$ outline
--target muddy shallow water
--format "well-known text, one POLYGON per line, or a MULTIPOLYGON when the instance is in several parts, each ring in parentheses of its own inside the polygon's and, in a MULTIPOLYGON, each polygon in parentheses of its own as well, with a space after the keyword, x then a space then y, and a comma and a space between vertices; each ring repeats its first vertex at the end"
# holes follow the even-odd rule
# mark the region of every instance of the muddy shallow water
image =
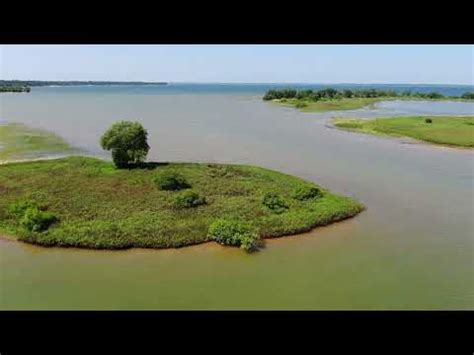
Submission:
POLYGON ((98 140, 103 131, 116 119, 139 119, 149 131, 150 160, 208 161, 253 164, 286 172, 314 181, 336 192, 353 196, 369 208, 355 218, 301 235, 268 240, 263 251, 249 255, 238 249, 227 248, 211 243, 174 250, 96 251, 37 247, 8 240, 0 240, 0 309, 11 309, 470 309, 474 308, 474 151, 439 147, 404 139, 394 139, 340 131, 327 126, 332 116, 371 117, 397 115, 473 115, 473 103, 402 101, 381 102, 370 108, 332 113, 304 113, 261 101, 258 94, 250 92, 184 92, 164 94, 153 90, 42 88, 25 95, 0 96, 0 119, 24 123, 54 131, 76 146, 102 156, 98 140))

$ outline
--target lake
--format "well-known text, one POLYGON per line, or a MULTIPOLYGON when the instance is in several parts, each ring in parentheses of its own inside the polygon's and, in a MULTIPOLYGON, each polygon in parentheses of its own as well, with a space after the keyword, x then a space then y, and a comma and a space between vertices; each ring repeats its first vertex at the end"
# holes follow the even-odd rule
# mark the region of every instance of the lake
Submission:
MULTIPOLYGON (((286 172, 318 183, 336 192, 354 197, 366 205, 367 210, 352 219, 300 235, 268 240, 262 252, 248 254, 212 243, 179 249, 157 250, 96 251, 39 247, 0 239, 0 309, 473 309, 474 303, 474 151, 435 146, 410 140, 379 137, 337 130, 330 127, 329 121, 333 116, 364 117, 407 115, 474 115, 474 103, 459 102, 389 101, 358 110, 323 113, 306 113, 262 101, 261 97, 268 85, 173 84, 168 86, 144 87, 53 87, 34 88, 29 94, 0 94, 0 119, 52 130, 89 154, 107 156, 99 147, 99 137, 115 121, 121 119, 139 120, 149 131, 150 160, 169 161, 200 161, 251 164, 286 172)), ((472 90, 472 87, 409 87, 414 91, 438 91, 448 96, 472 90)), ((399 90, 406 90, 408 86, 395 86, 399 90)))

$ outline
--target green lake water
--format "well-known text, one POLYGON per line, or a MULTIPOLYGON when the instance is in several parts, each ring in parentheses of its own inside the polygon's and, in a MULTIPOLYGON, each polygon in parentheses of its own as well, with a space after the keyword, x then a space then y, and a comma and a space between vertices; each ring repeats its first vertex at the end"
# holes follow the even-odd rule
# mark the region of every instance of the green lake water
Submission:
POLYGON ((149 131, 150 160, 208 161, 253 164, 286 172, 314 181, 336 192, 355 197, 367 206, 367 210, 352 219, 300 235, 268 240, 264 249, 252 254, 210 243, 181 249, 155 250, 97 251, 38 247, 8 240, 0 240, 0 309, 474 309, 474 151, 415 144, 411 140, 385 138, 340 131, 328 127, 328 120, 335 115, 367 117, 407 114, 474 114, 473 104, 452 103, 400 102, 381 103, 373 108, 348 112, 313 114, 280 107, 260 101, 258 93, 239 91, 220 94, 213 92, 178 92, 164 93, 144 90, 69 88, 42 88, 23 95, 5 95, 0 97, 0 119, 52 130, 77 147, 98 155, 104 154, 98 146, 98 137, 115 119, 139 119, 149 131))

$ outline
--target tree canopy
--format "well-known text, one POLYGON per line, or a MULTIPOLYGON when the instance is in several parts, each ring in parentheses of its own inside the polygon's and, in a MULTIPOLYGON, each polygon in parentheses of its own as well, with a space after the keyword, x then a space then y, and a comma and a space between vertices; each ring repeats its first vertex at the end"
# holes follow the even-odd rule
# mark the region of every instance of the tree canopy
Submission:
MULTIPOLYGON (((432 99, 441 99, 446 97, 438 92, 432 92, 426 93, 406 91, 398 92, 394 90, 377 90, 372 88, 368 89, 354 90, 345 89, 343 90, 339 90, 332 88, 325 88, 320 90, 316 90, 306 89, 297 91, 293 89, 270 90, 263 96, 263 100, 288 99, 295 99, 313 101, 328 100, 344 98, 368 98, 391 97, 408 97, 432 99)), ((460 97, 463 99, 473 99, 473 93, 467 92, 460 97)), ((459 98, 453 95, 452 98, 459 98)))
POLYGON ((103 149, 111 151, 113 160, 115 164, 118 168, 122 168, 142 162, 146 157, 150 148, 147 142, 148 133, 139 122, 123 121, 119 121, 111 126, 103 135, 100 142, 103 149))

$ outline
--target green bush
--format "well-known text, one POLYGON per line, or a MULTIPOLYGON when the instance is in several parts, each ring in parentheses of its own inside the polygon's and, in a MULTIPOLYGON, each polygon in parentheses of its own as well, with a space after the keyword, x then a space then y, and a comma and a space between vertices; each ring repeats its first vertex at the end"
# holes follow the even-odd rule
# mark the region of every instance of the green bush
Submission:
POLYGON ((208 237, 213 240, 222 245, 239 246, 246 251, 250 251, 256 248, 258 244, 259 238, 257 230, 248 224, 237 221, 220 219, 215 221, 209 226, 208 237))
POLYGON ((300 186, 295 189, 293 196, 296 199, 301 201, 306 200, 318 198, 322 196, 321 190, 314 186, 300 186))
POLYGON ((153 181, 158 188, 162 190, 174 191, 184 189, 192 187, 191 186, 182 175, 174 172, 165 171, 157 175, 153 179, 153 181))
POLYGON ((460 96, 464 99, 466 99, 473 100, 474 98, 474 92, 467 92, 461 95, 463 96, 460 96))
POLYGON ((142 162, 146 157, 150 148, 147 142, 148 133, 139 122, 119 121, 111 126, 104 134, 101 138, 100 142, 103 149, 107 150, 111 150, 113 160, 117 168, 125 168, 132 164, 136 164, 142 162))
POLYGON ((42 211, 35 207, 30 207, 26 209, 26 210, 23 216, 20 220, 20 225, 26 229, 31 232, 38 232, 46 230, 54 223, 58 220, 55 215, 49 212, 42 211))
POLYGON ((195 192, 190 190, 185 191, 179 193, 179 194, 175 196, 174 204, 176 208, 180 209, 187 208, 191 208, 206 204, 206 199, 195 192))
POLYGON ((263 198, 262 203, 273 212, 279 214, 285 212, 289 207, 285 200, 281 198, 278 194, 274 193, 266 193, 263 198))
POLYGON ((17 219, 21 219, 24 215, 27 209, 32 208, 40 209, 40 207, 37 202, 29 199, 21 199, 9 205, 8 210, 9 215, 13 216, 17 219))
POLYGON ((431 124, 433 122, 432 119, 428 118, 426 118, 425 121, 425 123, 427 123, 431 124))
POLYGON ((308 106, 307 103, 299 101, 295 104, 296 109, 297 108, 304 108, 308 106))

